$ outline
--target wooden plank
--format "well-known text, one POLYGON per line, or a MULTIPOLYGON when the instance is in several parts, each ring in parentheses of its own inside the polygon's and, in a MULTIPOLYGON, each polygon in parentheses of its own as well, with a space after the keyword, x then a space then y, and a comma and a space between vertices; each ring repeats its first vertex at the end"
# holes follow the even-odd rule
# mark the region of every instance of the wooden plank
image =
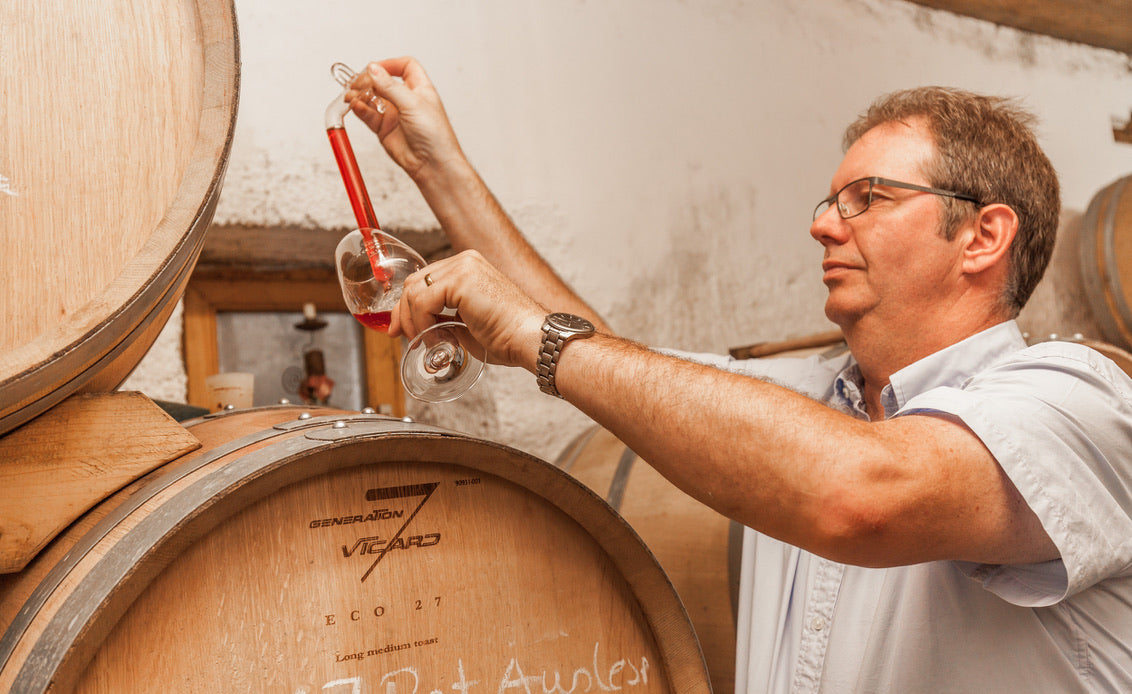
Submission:
POLYGON ((219 357, 216 318, 216 311, 206 295, 191 283, 184 295, 183 330, 184 355, 187 379, 187 404, 207 408, 208 404, 206 378, 219 371, 219 357))
POLYGON ((400 374, 400 365, 402 354, 400 339, 390 338, 387 334, 365 329, 364 336, 366 387, 366 402, 381 413, 399 417, 405 416, 405 397, 400 374))
POLYGON ((336 277, 332 275, 322 280, 275 274, 258 276, 248 276, 217 279, 200 279, 195 274, 188 287, 218 311, 280 311, 301 313, 305 303, 313 303, 319 312, 347 311, 336 277))
MULTIPOLYGON (((774 342, 762 342, 740 347, 734 347, 729 350, 730 356, 736 359, 743 359, 758 358, 802 350, 815 350, 832 347, 845 340, 839 329, 803 337, 774 342)), ((793 354, 790 356, 804 356, 800 354, 793 354)))
MULTIPOLYGON (((334 276, 334 252, 338 242, 349 230, 335 230, 286 226, 272 227, 245 225, 215 225, 210 227, 198 265, 198 276, 213 276, 227 269, 238 269, 245 273, 271 273, 310 269, 322 269, 334 276)), ((384 230, 413 248, 429 261, 451 254, 452 250, 442 230, 438 228, 421 230, 392 228, 384 230)))
POLYGON ((1073 0, 910 0, 915 4, 946 11, 1052 37, 1132 54, 1132 0, 1092 0, 1088 2, 1073 0))
POLYGON ((18 572, 60 531, 104 498, 157 467, 199 447, 199 441, 148 398, 135 392, 76 395, 0 439, 0 573, 18 572))

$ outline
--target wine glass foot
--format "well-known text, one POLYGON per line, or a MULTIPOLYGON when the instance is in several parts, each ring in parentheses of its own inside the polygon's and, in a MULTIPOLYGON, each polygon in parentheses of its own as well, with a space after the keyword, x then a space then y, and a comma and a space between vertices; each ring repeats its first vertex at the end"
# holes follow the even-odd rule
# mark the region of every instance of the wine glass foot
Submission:
POLYGON ((423 369, 438 382, 446 382, 459 376, 465 361, 465 350, 445 343, 437 346, 430 350, 423 361, 423 369))
POLYGON ((445 322, 433 326, 417 335, 410 343, 402 360, 401 372, 403 385, 410 395, 425 402, 447 402, 459 397, 475 384, 483 370, 484 358, 481 347, 473 341, 464 324, 445 322))

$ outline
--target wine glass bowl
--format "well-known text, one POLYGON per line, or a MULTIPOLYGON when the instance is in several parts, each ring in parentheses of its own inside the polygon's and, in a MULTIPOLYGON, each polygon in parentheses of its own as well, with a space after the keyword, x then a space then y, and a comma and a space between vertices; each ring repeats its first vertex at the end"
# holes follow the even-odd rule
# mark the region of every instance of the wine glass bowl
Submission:
MULTIPOLYGON (((400 300, 406 277, 426 266, 426 261, 413 249, 387 233, 364 227, 348 233, 338 244, 335 254, 335 264, 344 300, 354 317, 367 328, 383 332, 388 332, 392 311, 400 300)), ((472 337, 466 326, 450 316, 440 315, 436 324, 418 334, 409 344, 401 361, 402 384, 410 395, 425 402, 446 402, 459 397, 478 380, 485 362, 485 351, 472 337)))
POLYGON ((356 319, 367 327, 384 332, 388 330, 391 312, 400 300, 405 278, 425 266, 427 262, 411 248, 389 234, 373 229, 357 229, 344 236, 336 248, 335 263, 345 303, 356 319))

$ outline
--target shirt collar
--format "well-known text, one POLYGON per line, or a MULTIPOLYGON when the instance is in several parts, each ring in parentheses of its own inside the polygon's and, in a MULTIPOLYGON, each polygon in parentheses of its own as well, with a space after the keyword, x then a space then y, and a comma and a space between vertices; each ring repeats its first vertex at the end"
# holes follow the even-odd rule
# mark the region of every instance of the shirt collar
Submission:
MULTIPOLYGON (((992 327, 913 363, 893 374, 881 394, 886 419, 893 416, 913 397, 936 387, 961 387, 972 377, 1003 357, 1026 346, 1025 340, 1015 321, 1009 320, 992 327)), ((842 404, 866 418, 863 397, 863 379, 856 361, 852 360, 835 380, 835 392, 842 404)))

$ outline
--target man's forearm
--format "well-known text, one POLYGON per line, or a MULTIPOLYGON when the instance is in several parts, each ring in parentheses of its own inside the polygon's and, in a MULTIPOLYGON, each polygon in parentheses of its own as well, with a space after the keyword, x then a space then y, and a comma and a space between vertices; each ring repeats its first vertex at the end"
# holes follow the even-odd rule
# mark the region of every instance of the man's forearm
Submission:
POLYGON ((681 489, 725 515, 773 537, 836 560, 866 566, 887 566, 942 559, 957 559, 988 563, 1029 563, 1057 557, 1056 548, 989 452, 968 429, 944 418, 912 415, 874 423, 857 420, 779 386, 655 353, 643 347, 605 335, 570 342, 557 365, 556 385, 565 398, 606 428, 681 489))
POLYGON ((474 249, 540 304, 550 311, 565 311, 587 317, 602 329, 607 329, 600 316, 566 284, 529 243, 470 164, 464 161, 447 164, 442 171, 432 171, 418 177, 417 184, 455 249, 459 251, 474 249))
POLYGON ((819 491, 809 483, 830 478, 830 438, 798 436, 798 425, 788 437, 775 422, 811 422, 817 426, 822 417, 844 417, 828 408, 771 384, 655 353, 640 344, 600 335, 571 343, 563 353, 557 376, 558 388, 570 402, 618 436, 622 441, 680 488, 729 517, 786 540, 806 544, 803 527, 812 527, 805 517, 819 491))

